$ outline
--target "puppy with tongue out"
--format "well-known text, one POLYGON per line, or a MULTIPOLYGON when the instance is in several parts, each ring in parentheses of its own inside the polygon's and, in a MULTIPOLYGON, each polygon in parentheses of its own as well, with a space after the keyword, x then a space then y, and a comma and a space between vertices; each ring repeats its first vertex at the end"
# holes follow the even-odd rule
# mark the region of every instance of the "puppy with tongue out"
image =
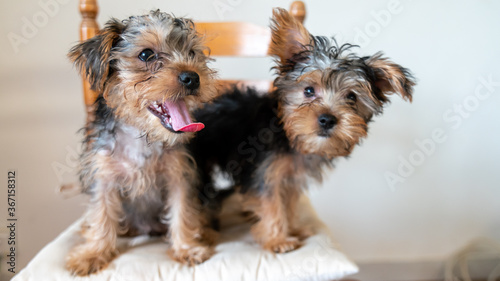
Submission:
POLYGON ((196 174, 192 160, 184 144, 198 131, 203 129, 204 125, 193 120, 190 112, 216 97, 215 72, 206 65, 212 60, 205 55, 206 49, 191 20, 156 11, 146 15, 131 17, 122 21, 111 19, 98 35, 73 47, 68 54, 99 96, 90 110, 92 117, 84 129, 84 137, 79 176, 83 190, 93 197, 85 215, 82 231, 85 242, 74 247, 68 256, 66 266, 73 274, 84 276, 94 273, 107 266, 118 253, 115 243, 117 235, 162 235, 171 243, 167 254, 174 260, 191 265, 203 262, 212 255, 213 249, 202 239, 203 221, 195 187, 196 174))

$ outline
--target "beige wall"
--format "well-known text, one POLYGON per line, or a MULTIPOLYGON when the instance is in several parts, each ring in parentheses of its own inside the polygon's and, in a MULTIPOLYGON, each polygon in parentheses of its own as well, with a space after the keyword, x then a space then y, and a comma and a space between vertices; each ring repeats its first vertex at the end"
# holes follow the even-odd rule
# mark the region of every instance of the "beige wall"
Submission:
MULTIPOLYGON (((500 81, 498 46, 500 42, 498 34, 500 3, 495 1, 412 1, 408 0, 344 1, 328 1, 308 0, 306 25, 314 35, 338 35, 341 42, 355 42, 361 44, 360 54, 367 55, 382 50, 395 61, 411 69, 419 79, 413 104, 407 104, 395 98, 384 114, 372 124, 369 136, 354 152, 349 160, 338 160, 336 169, 321 187, 311 189, 311 198, 320 215, 332 230, 343 250, 357 262, 367 263, 412 261, 429 262, 444 260, 460 247, 477 237, 489 237, 500 241, 500 162, 500 121, 500 85, 482 87, 482 80, 500 81), (434 130, 441 130, 442 136, 433 141, 435 148, 425 155, 416 143, 433 137, 434 130), (398 166, 413 156, 414 171, 406 177, 398 172, 398 166), (384 176, 388 171, 406 179, 391 188, 384 176), (463 116, 453 111, 462 103, 464 108, 463 116), (482 95, 491 91, 488 97, 474 97, 477 88, 482 95)), ((72 151, 78 150, 79 135, 75 132, 82 126, 84 117, 81 101, 80 81, 64 54, 78 39, 79 18, 76 0, 20 0, 0 2, 0 89, 1 173, 12 167, 18 170, 18 213, 19 265, 24 266, 34 254, 83 212, 84 197, 64 199, 54 192, 61 182, 53 168, 55 162, 69 168, 63 176, 64 181, 74 180, 72 151), (24 18, 33 23, 34 16, 40 21, 37 30, 23 35, 24 18), (26 40, 16 47, 8 41, 13 32, 26 40), (53 3, 49 15, 40 3, 53 3)), ((99 18, 101 23, 111 16, 119 18, 156 8, 205 21, 248 21, 267 26, 272 6, 288 7, 290 1, 238 0, 132 1, 102 0, 99 18), (219 14, 214 7, 218 3, 233 3, 232 10, 219 14)), ((269 60, 244 60, 236 64, 226 58, 216 63, 222 77, 239 78, 243 77, 262 78, 271 76, 269 60)), ((5 188, 1 188, 0 218, 6 217, 5 188)))

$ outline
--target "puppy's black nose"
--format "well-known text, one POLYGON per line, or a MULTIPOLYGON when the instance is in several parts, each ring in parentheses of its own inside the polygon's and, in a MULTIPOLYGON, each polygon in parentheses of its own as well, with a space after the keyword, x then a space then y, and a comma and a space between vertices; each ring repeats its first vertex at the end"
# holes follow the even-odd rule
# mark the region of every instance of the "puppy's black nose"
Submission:
POLYGON ((199 76, 196 72, 190 71, 180 72, 179 79, 180 83, 186 87, 187 89, 194 90, 199 88, 200 84, 200 80, 199 76))
POLYGON ((331 129, 335 126, 337 122, 337 118, 334 116, 330 114, 323 114, 319 116, 318 121, 319 124, 322 129, 327 130, 331 129))

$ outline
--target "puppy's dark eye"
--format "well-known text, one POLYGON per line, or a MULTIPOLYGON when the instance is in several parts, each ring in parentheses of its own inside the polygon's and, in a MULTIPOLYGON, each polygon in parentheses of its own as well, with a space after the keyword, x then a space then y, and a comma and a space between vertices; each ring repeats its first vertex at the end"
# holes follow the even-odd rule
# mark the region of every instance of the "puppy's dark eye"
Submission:
POLYGON ((310 98, 308 97, 312 97, 316 94, 315 93, 314 87, 306 87, 304 90, 304 96, 310 98))
POLYGON ((138 57, 140 60, 145 62, 150 61, 156 58, 156 56, 153 50, 149 49, 144 49, 139 55, 138 57))
POLYGON ((357 98, 355 94, 353 93, 349 93, 346 98, 351 101, 356 102, 357 100, 357 98))
POLYGON ((192 58, 196 57, 195 56, 195 53, 192 49, 189 53, 189 57, 192 58))

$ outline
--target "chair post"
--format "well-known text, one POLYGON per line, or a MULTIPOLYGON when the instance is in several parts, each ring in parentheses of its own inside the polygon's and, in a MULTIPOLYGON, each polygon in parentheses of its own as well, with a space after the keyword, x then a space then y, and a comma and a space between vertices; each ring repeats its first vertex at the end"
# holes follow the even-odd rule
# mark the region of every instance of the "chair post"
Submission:
MULTIPOLYGON (((82 17, 82 21, 80 27, 80 40, 83 41, 91 38, 95 36, 99 31, 99 27, 97 23, 96 19, 98 12, 98 7, 97 0, 80 0, 79 6, 79 10, 82 17)), ((83 86, 84 100, 86 108, 87 114, 87 120, 91 119, 91 109, 97 97, 97 93, 90 89, 90 85, 84 74, 82 78, 83 82, 83 86)))
POLYGON ((305 5, 303 1, 294 1, 291 5, 289 10, 293 17, 301 23, 303 24, 305 19, 306 13, 305 5))

